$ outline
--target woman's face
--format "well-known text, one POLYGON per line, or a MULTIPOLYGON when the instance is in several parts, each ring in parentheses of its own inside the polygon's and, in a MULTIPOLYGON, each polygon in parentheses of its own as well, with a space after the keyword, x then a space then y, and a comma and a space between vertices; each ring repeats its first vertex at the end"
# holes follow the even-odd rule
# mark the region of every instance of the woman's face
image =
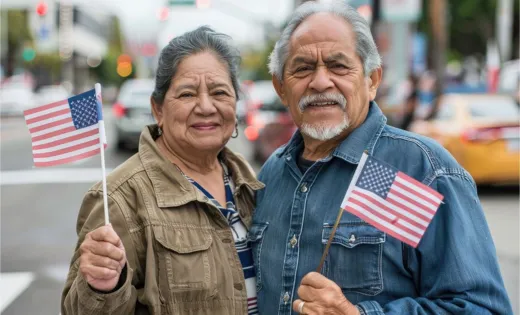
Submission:
POLYGON ((162 130, 164 140, 170 148, 188 148, 192 150, 211 152, 218 152, 223 148, 230 138, 235 128, 235 120, 236 97, 228 69, 225 64, 215 57, 213 53, 203 52, 185 58, 179 65, 176 73, 166 94, 162 106, 157 104, 153 103, 154 116, 162 130))

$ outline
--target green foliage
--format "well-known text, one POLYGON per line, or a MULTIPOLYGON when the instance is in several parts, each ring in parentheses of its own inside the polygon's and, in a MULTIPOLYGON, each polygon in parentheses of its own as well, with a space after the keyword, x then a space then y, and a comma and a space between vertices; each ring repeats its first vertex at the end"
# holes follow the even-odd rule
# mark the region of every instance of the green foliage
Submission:
MULTIPOLYGON (((449 56, 462 58, 463 56, 476 55, 485 56, 486 52, 487 39, 495 37, 496 13, 498 0, 447 0, 447 7, 448 13, 447 20, 448 24, 449 56)), ((429 9, 429 1, 436 1, 434 0, 423 0, 423 13, 421 19, 418 23, 418 29, 422 32, 426 33, 431 39, 431 34, 428 9, 429 9)), ((518 47, 518 40, 519 36, 518 27, 519 14, 520 10, 519 5, 519 1, 514 0, 514 22, 513 31, 514 43, 513 47, 518 47)), ((518 53, 516 49, 514 57, 518 58, 518 53)))

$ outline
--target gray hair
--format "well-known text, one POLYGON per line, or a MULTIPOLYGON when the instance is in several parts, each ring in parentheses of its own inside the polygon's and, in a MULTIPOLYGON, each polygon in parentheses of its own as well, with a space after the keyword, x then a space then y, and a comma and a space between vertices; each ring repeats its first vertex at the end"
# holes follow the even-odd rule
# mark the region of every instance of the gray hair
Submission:
POLYGON ((283 73, 286 62, 289 56, 289 43, 292 35, 296 29, 305 19, 314 14, 319 13, 330 13, 343 18, 351 25, 356 36, 356 49, 358 56, 362 59, 365 76, 369 76, 372 72, 381 66, 382 61, 371 33, 369 25, 366 21, 355 9, 341 1, 335 1, 326 3, 309 1, 298 7, 292 15, 280 38, 277 42, 269 58, 269 69, 270 73, 278 78, 278 80, 283 81, 283 73))
POLYGON ((178 69, 179 64, 186 58, 193 55, 204 52, 211 52, 227 66, 237 100, 239 96, 239 92, 238 71, 241 59, 239 51, 229 43, 230 37, 224 34, 216 32, 208 26, 201 26, 194 30, 172 39, 167 46, 163 48, 159 57, 158 66, 155 78, 155 86, 152 97, 156 103, 163 104, 165 96, 178 69))

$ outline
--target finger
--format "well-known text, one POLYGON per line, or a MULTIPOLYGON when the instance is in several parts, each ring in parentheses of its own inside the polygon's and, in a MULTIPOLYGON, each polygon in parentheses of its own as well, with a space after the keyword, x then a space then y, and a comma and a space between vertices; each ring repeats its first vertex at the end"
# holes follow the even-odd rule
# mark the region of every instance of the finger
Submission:
POLYGON ((119 273, 122 269, 120 261, 115 260, 108 257, 90 254, 86 259, 90 264, 99 267, 107 268, 113 270, 117 271, 119 273))
POLYGON ((307 285, 300 285, 297 292, 299 298, 305 301, 310 301, 308 302, 316 301, 317 297, 319 297, 319 290, 307 285))
POLYGON ((112 226, 110 225, 106 225, 100 227, 89 233, 91 238, 94 240, 98 241, 102 241, 110 243, 117 247, 121 247, 122 246, 122 242, 120 238, 114 230, 112 226))
POLYGON ((327 278, 319 273, 315 272, 310 272, 302 278, 301 285, 307 285, 317 289, 324 288, 331 285, 332 281, 327 278))
POLYGON ((116 277, 119 277, 120 274, 116 271, 111 269, 89 265, 80 265, 80 271, 82 275, 86 278, 89 277, 96 280, 110 280, 116 277))
POLYGON ((101 241, 90 241, 87 245, 89 251, 94 254, 100 256, 108 257, 115 260, 119 262, 125 258, 125 253, 122 249, 117 247, 110 243, 101 241))
POLYGON ((300 309, 301 305, 304 301, 300 299, 298 299, 293 302, 292 306, 294 311, 300 314, 318 314, 317 309, 315 303, 310 302, 306 301, 301 310, 302 312, 300 313, 300 309))

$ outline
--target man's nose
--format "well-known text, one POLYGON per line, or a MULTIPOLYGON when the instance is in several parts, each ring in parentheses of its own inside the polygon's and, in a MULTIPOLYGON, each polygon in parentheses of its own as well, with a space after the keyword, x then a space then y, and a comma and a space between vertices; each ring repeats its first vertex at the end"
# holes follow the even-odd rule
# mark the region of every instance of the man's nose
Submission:
POLYGON ((334 83, 330 80, 330 75, 326 66, 318 66, 316 69, 311 82, 310 81, 309 87, 319 93, 325 92, 329 89, 334 87, 334 83))

